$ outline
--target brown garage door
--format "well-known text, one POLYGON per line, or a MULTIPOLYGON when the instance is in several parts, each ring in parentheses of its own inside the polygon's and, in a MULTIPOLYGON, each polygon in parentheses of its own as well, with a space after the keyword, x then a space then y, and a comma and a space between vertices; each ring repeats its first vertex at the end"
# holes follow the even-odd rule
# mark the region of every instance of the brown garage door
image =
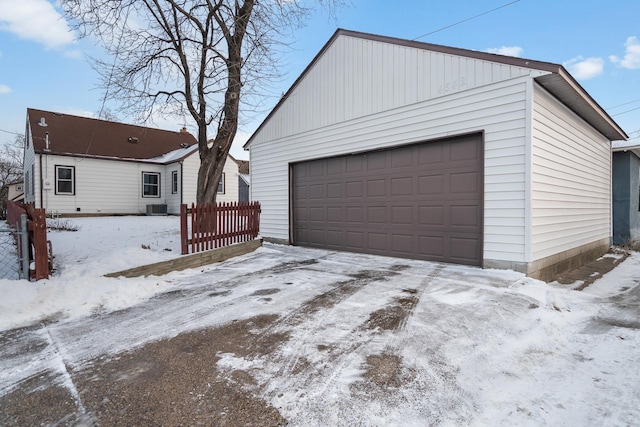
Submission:
POLYGON ((308 161, 292 165, 292 185, 293 243, 298 245, 417 259, 475 265, 481 265, 482 253, 482 229, 483 147, 481 134, 475 134, 451 139, 428 142, 386 150, 308 161))

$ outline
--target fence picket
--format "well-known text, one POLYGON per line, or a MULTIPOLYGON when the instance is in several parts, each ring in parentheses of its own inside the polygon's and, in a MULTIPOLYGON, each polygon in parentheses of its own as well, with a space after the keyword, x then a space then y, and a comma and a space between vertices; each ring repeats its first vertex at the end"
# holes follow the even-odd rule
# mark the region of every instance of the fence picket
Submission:
POLYGON ((180 211, 182 254, 194 253, 254 239, 259 235, 259 222, 260 204, 256 202, 222 202, 215 204, 207 204, 197 205, 192 202, 191 207, 185 204, 181 205, 180 211), (190 214, 191 220, 187 219, 190 214))

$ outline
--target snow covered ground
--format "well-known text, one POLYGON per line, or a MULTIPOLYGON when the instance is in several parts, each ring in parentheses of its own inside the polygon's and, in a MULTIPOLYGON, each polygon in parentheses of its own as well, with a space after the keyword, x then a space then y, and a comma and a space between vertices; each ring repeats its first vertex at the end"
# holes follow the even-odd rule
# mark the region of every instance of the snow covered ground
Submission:
POLYGON ((249 371, 257 383, 256 392, 294 425, 635 425, 640 417, 640 253, 635 253, 581 293, 527 278, 520 273, 266 244, 253 253, 217 264, 158 277, 105 279, 104 274, 179 256, 179 229, 176 217, 73 218, 78 231, 55 231, 48 234, 54 249, 56 270, 51 279, 38 282, 0 280, 0 331, 36 324, 19 336, 56 343, 36 352, 20 352, 10 346, 0 351, 0 396, 12 391, 24 380, 40 372, 60 370, 62 381, 72 390, 74 381, 63 374, 68 366, 78 369, 93 359, 140 347, 146 343, 263 314, 277 314, 280 320, 271 327, 271 333, 283 332, 289 339, 270 355, 221 354, 217 369, 249 371))

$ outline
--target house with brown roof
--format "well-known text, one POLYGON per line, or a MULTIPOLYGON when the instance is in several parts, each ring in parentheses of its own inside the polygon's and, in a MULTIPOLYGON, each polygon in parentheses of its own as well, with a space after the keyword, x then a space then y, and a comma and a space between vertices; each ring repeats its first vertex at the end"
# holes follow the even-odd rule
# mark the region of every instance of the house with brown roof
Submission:
POLYGON ((628 139, 624 131, 561 65, 340 29, 334 34, 244 145, 250 150, 252 197, 261 201, 261 236, 266 240, 304 246, 515 270, 543 279, 604 254, 611 244, 611 141, 628 139))
MULTIPOLYGON (((75 215, 170 214, 178 214, 180 204, 195 202, 199 160, 196 138, 185 130, 169 131, 29 108, 27 112, 24 153, 25 201, 45 209, 47 214, 68 216, 75 215)), ((238 166, 234 160, 226 163, 217 198, 218 201, 238 201, 238 166)))

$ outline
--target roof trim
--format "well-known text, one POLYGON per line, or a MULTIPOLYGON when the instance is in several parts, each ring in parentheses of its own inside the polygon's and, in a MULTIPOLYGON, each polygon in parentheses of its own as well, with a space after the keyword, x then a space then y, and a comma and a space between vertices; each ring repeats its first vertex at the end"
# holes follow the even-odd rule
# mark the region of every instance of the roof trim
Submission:
POLYGON ((339 36, 354 37, 369 40, 460 56, 548 72, 560 78, 562 83, 574 93, 572 97, 560 96, 558 91, 548 86, 542 77, 535 78, 543 87, 559 99, 610 140, 625 140, 629 137, 606 112, 567 71, 562 65, 546 62, 508 56, 460 48, 446 46, 355 31, 338 28, 327 42, 282 97, 243 146, 246 151, 256 135, 271 118, 298 85, 339 36), (586 105, 593 109, 590 114, 586 105))

